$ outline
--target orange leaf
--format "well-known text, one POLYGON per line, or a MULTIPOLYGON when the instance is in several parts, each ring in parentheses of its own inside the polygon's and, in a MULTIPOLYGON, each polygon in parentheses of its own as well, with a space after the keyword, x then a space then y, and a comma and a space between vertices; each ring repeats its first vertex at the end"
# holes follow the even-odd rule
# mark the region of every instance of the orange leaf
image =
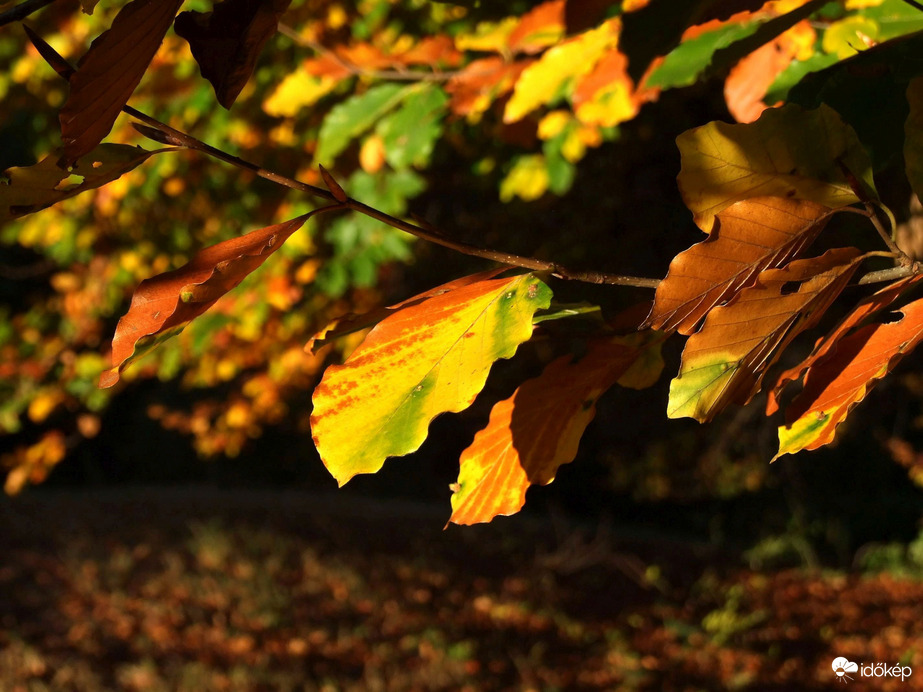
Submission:
POLYGON ((773 389, 768 396, 766 415, 773 415, 779 408, 779 398, 783 389, 788 383, 800 379, 805 372, 836 349, 838 342, 870 316, 891 304, 912 287, 923 280, 923 275, 917 274, 893 283, 862 300, 850 314, 844 318, 830 334, 818 340, 812 353, 798 365, 787 370, 780 374, 773 389))
POLYGON ((530 60, 520 61, 509 63, 497 55, 473 61, 446 83, 445 90, 451 97, 449 107, 452 112, 460 116, 483 113, 493 101, 509 92, 525 68, 534 61, 530 60))
POLYGON ((315 211, 284 223, 257 230, 240 237, 227 240, 200 251, 183 267, 142 281, 135 291, 129 310, 119 321, 112 343, 112 368, 101 375, 99 388, 111 387, 118 382, 120 374, 130 363, 148 352, 161 342, 179 333, 187 323, 205 312, 221 297, 236 286, 279 248, 288 237, 302 226, 315 211))
POLYGON ((493 407, 487 427, 477 433, 473 442, 461 455, 458 481, 453 487, 451 523, 467 525, 491 521, 495 516, 515 514, 523 507, 527 490, 532 484, 546 485, 554 479, 558 467, 574 460, 582 433, 595 415, 595 404, 599 397, 622 377, 644 352, 660 345, 664 335, 648 334, 594 341, 588 353, 576 363, 568 355, 551 362, 540 376, 523 383, 510 398, 499 402, 493 407))
POLYGON ((564 32, 564 0, 552 0, 536 7, 523 15, 520 21, 510 34, 508 38, 508 48, 514 53, 520 52, 530 54, 536 53, 557 42, 562 36, 564 32))
POLYGON ((759 389, 766 371, 796 336, 814 325, 844 288, 858 265, 859 251, 854 248, 839 248, 828 251, 821 257, 795 261, 780 269, 762 271, 754 285, 743 290, 729 304, 710 310, 701 330, 690 337, 684 349, 680 374, 671 382, 668 416, 672 418, 687 416, 706 423, 730 404, 745 405, 759 389))
POLYGON ((724 86, 725 101, 731 114, 739 123, 749 123, 756 120, 768 106, 762 99, 775 80, 791 63, 802 50, 803 41, 812 44, 816 33, 807 20, 803 20, 790 29, 743 58, 730 72, 724 86))
POLYGON ((901 319, 895 322, 867 325, 838 340, 836 348, 814 364, 806 375, 804 389, 786 411, 787 424, 779 429, 780 447, 776 458, 805 449, 814 450, 833 441, 837 427, 857 404, 862 401, 875 384, 895 367, 902 357, 912 351, 923 339, 923 300, 917 300, 900 309, 901 319))
POLYGON ((111 28, 95 39, 70 78, 70 94, 59 115, 64 146, 63 160, 67 163, 71 163, 92 150, 109 132, 118 114, 136 88, 171 24, 183 0, 134 0, 122 8, 113 21, 111 28))
POLYGON ((692 334, 701 319, 715 306, 728 301, 743 288, 752 284, 761 271, 783 265, 799 254, 815 239, 829 218, 827 207, 805 200, 799 201, 774 197, 762 197, 739 201, 719 213, 709 238, 676 256, 672 261, 667 275, 656 290, 654 306, 644 325, 656 329, 692 334))
POLYGON ((226 109, 232 105, 250 77, 263 46, 276 33, 279 19, 292 0, 225 0, 214 5, 213 11, 205 13, 190 10, 177 16, 174 27, 177 34, 187 40, 203 75, 213 86, 219 103, 226 109))

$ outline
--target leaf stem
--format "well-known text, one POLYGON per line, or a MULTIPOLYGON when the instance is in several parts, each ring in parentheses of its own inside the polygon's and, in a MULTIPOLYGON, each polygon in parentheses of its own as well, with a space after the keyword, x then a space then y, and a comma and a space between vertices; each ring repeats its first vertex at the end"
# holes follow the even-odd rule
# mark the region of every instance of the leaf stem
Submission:
POLYGON ((25 0, 25 1, 1 13, 0 14, 0 26, 4 26, 15 21, 19 21, 36 11, 48 5, 52 4, 55 0, 25 0))

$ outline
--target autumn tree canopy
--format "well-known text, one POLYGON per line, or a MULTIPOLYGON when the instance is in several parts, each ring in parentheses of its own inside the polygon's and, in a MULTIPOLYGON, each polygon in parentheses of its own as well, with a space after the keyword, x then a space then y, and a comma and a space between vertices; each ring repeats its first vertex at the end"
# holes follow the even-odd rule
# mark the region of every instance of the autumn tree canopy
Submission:
MULTIPOLYGON (((293 412, 339 485, 421 447, 434 417, 471 406, 495 363, 542 345, 545 369, 493 404, 488 423, 462 453, 451 500, 451 522, 470 525, 521 510, 529 486, 548 484, 573 457, 600 397, 612 387, 648 388, 661 378, 664 342, 686 339, 680 367, 670 384, 666 415, 706 422, 768 390, 767 416, 780 411, 778 456, 828 445, 853 408, 923 339, 921 271, 905 224, 923 192, 923 7, 909 0, 700 0, 696 2, 563 0, 519 4, 298 0, 132 0, 128 3, 82 0, 80 9, 63 1, 28 15, 23 5, 4 11, 0 47, 11 65, 0 78, 9 133, 0 211, 8 274, 47 279, 25 298, 9 300, 0 330, 0 430, 10 435, 26 427, 32 441, 4 455, 7 493, 43 479, 76 439, 96 434, 100 413, 141 378, 181 379, 189 389, 222 388, 223 397, 199 399, 188 415, 158 404, 148 412, 166 426, 192 434, 201 454, 235 453, 262 428, 293 412), (511 206, 569 194, 589 151, 609 146, 618 154, 622 129, 667 93, 720 79, 729 121, 702 122, 679 136, 678 192, 703 236, 653 278, 611 271, 604 257, 578 261, 464 237, 458 228, 434 225, 411 201, 426 192, 427 176, 447 150, 486 183, 482 193, 511 206), (384 289, 413 254, 414 237, 484 261, 486 268, 382 307, 384 289), (554 296, 580 282, 635 293, 623 312, 554 296), (803 333, 816 340, 812 352, 791 368, 772 368, 803 333), (299 393, 313 390, 313 405, 290 410, 299 393)), ((650 244, 672 229, 647 228, 650 244)), ((579 218, 565 233, 579 242, 579 218)))

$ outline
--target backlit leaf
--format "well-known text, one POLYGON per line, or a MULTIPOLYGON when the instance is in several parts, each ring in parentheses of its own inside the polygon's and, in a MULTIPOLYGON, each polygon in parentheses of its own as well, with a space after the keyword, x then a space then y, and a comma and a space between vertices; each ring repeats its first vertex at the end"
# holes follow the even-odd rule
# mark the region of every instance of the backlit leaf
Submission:
POLYGON ((279 248, 289 236, 300 228, 311 215, 310 213, 284 223, 257 230, 240 237, 227 240, 200 251, 183 267, 142 281, 135 290, 129 310, 119 321, 112 343, 112 368, 101 375, 99 386, 104 389, 117 383, 121 372, 132 362, 150 351, 159 344, 182 331, 186 324, 206 311, 222 296, 235 287, 279 248))
POLYGON ((923 338, 923 300, 917 300, 900 309, 901 319, 894 322, 867 325, 838 341, 834 350, 813 365, 806 376, 804 388, 786 411, 786 425, 779 428, 780 447, 776 457, 804 450, 816 449, 833 441, 837 426, 844 421, 850 411, 861 402, 878 381, 891 371, 904 356, 912 351, 923 338))
POLYGON ((518 157, 513 166, 500 184, 500 199, 504 202, 509 202, 517 196, 526 201, 531 201, 539 198, 545 193, 549 186, 549 175, 544 156, 537 154, 518 157))
POLYGON ((617 41, 619 24, 617 20, 610 20, 601 26, 555 46, 546 51, 540 59, 525 69, 514 87, 514 91, 504 110, 504 122, 510 123, 518 121, 537 108, 550 102, 566 80, 583 75, 590 71, 598 60, 617 41))
MULTIPOLYGON (((468 276, 446 283, 393 305, 376 309, 360 315, 350 313, 339 317, 329 323, 319 332, 312 337, 305 346, 305 351, 316 354, 322 347, 346 335, 374 326, 399 309, 411 306, 438 295, 449 292, 468 285, 490 279, 502 272, 507 271, 509 267, 501 267, 468 276)), ((537 318, 533 323, 538 323, 537 318)))
POLYGON ((852 129, 831 109, 822 104, 817 110, 806 111, 795 105, 787 105, 781 108, 767 109, 755 123, 731 125, 717 121, 685 132, 676 139, 683 159, 678 182, 686 206, 693 212, 696 223, 707 232, 711 230, 716 214, 736 201, 759 196, 773 196, 807 200, 833 208, 838 208, 858 201, 837 163, 838 159, 865 184, 870 195, 875 194, 870 162, 852 129))
POLYGON ((703 316, 715 306, 727 302, 742 289, 753 284, 759 272, 783 265, 796 256, 813 241, 827 223, 829 209, 813 202, 767 197, 739 201, 718 214, 711 237, 676 256, 671 263, 667 276, 657 287, 654 305, 644 325, 656 329, 691 334, 703 316))
POLYGON ((688 339, 683 353, 680 374, 671 382, 668 416, 672 418, 689 417, 705 423, 730 404, 745 405, 759 389, 765 373, 795 336, 813 326, 843 289, 858 265, 859 251, 853 248, 832 249, 821 257, 795 261, 782 268, 763 271, 754 285, 743 290, 728 305, 717 307, 710 311, 701 330, 688 339))
POLYGON ((779 398, 784 387, 789 383, 797 380, 816 363, 835 350, 838 342, 872 315, 890 305, 906 292, 923 279, 923 274, 917 274, 894 282, 862 300, 850 314, 846 316, 830 334, 818 340, 812 353, 799 364, 780 374, 772 391, 768 395, 766 415, 773 415, 779 408, 779 398))
POLYGON ((907 91, 907 98, 910 110, 905 125, 904 155, 907 177, 913 190, 922 201, 923 199, 923 76, 914 79, 909 83, 907 91))
POLYGON ((202 74, 214 87, 218 102, 225 108, 230 108, 249 79, 263 46, 276 32, 279 19, 292 0, 224 0, 215 4, 211 12, 205 13, 194 11, 182 12, 175 20, 175 32, 188 41, 193 55, 200 68, 202 74))
POLYGON ((387 83, 371 87, 368 91, 351 97, 330 109, 321 126, 315 160, 319 165, 330 166, 335 158, 348 146, 353 139, 361 135, 385 114, 422 87, 416 85, 404 86, 399 84, 387 83))
POLYGON ((565 0, 551 0, 541 4, 524 14, 507 39, 509 50, 513 52, 535 53, 556 43, 564 35, 564 12, 565 0))
POLYGON ((482 281, 449 291, 401 309, 378 324, 342 366, 330 366, 313 394, 314 408, 311 420, 315 445, 329 471, 341 486, 358 473, 377 473, 388 457, 405 455, 419 448, 426 437, 431 420, 441 413, 461 411, 469 406, 481 390, 494 360, 511 357, 521 343, 531 338, 533 313, 550 305, 551 290, 531 273, 509 278, 482 281))
POLYGON ((51 154, 38 163, 28 167, 9 168, 0 177, 0 226, 8 221, 40 210, 86 191, 101 187, 133 169, 154 154, 168 150, 148 151, 137 147, 118 144, 103 144, 77 160, 69 169, 62 169, 58 164, 60 157, 57 152, 51 154))
POLYGON ((134 0, 122 8, 113 21, 111 28, 95 39, 69 79, 70 91, 68 98, 59 114, 63 144, 63 157, 66 162, 73 162, 91 151, 109 132, 117 116, 139 83, 171 24, 183 0, 134 0))
POLYGON ((550 363, 540 376, 521 384, 511 397, 494 405, 487 427, 477 433, 473 442, 461 455, 459 475, 451 500, 453 511, 449 522, 466 525, 491 521, 495 516, 515 514, 524 506, 526 493, 530 485, 546 485, 553 480, 559 467, 574 460, 582 434, 596 413, 595 405, 601 394, 614 385, 644 353, 650 351, 657 364, 650 367, 658 376, 662 363, 659 357, 659 348, 664 336, 650 332, 592 342, 586 355, 576 361, 567 355, 550 363))

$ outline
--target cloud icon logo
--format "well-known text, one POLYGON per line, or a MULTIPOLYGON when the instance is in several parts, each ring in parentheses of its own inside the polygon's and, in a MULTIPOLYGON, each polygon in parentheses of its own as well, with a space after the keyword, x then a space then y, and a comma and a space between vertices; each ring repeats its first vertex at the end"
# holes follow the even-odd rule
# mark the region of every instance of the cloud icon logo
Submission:
POLYGON ((858 671, 858 666, 855 662, 851 662, 844 657, 836 657, 832 663, 832 668, 838 678, 839 683, 854 679, 846 673, 854 673, 858 671))

